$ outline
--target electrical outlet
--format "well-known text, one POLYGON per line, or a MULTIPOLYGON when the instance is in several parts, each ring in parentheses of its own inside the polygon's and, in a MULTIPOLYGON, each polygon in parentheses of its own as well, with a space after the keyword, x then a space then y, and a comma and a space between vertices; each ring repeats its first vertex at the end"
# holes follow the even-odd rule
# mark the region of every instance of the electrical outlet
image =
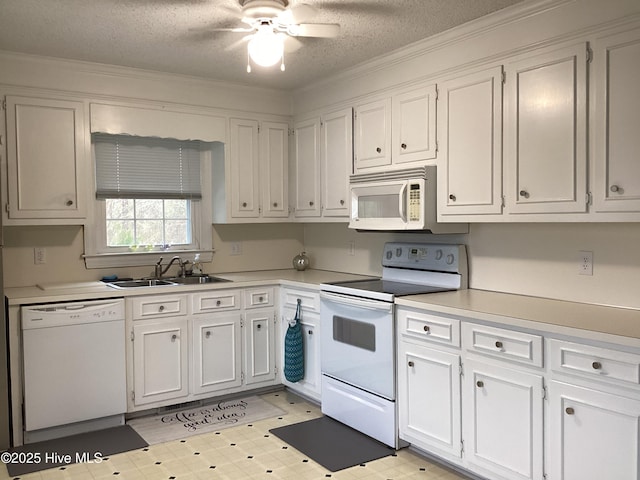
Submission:
POLYGON ((589 276, 593 275, 593 252, 589 251, 579 251, 579 275, 587 275, 589 276))
POLYGON ((242 253, 242 242, 238 241, 239 242, 232 242, 231 245, 231 255, 241 255, 242 253))
POLYGON ((348 254, 351 256, 355 256, 355 242, 356 241, 352 240, 350 242, 349 240, 348 254))
POLYGON ((46 262, 46 249, 42 247, 37 247, 35 248, 34 249, 34 264, 38 265, 39 264, 45 264, 46 262))

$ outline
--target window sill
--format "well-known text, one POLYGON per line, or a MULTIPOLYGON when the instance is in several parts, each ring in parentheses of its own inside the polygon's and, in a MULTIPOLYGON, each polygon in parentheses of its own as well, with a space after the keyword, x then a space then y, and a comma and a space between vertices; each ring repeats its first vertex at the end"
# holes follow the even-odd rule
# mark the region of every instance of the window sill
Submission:
POLYGON ((162 256, 167 261, 174 256, 179 256, 184 259, 192 260, 195 254, 200 254, 200 261, 207 263, 213 261, 213 250, 169 250, 167 251, 139 252, 130 252, 106 254, 83 255, 87 269, 94 269, 114 267, 127 267, 154 266, 162 256))

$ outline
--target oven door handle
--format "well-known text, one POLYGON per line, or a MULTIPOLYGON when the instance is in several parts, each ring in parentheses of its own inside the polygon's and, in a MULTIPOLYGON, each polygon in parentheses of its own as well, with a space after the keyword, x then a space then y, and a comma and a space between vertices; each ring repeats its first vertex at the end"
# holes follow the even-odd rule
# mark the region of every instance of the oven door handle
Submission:
POLYGON ((353 306, 372 310, 383 311, 387 311, 391 312, 393 308, 393 304, 391 303, 373 300, 361 299, 351 296, 324 292, 320 292, 320 298, 333 302, 349 306, 353 306))

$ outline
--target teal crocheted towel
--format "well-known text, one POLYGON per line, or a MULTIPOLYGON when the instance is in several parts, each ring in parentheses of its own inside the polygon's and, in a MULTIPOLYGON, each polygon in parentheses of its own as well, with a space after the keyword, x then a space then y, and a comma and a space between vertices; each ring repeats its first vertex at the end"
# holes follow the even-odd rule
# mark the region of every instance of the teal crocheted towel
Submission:
POLYGON ((294 383, 304 379, 304 354, 302 328, 300 322, 300 301, 298 301, 294 323, 289 325, 285 336, 284 353, 284 374, 287 381, 294 383))

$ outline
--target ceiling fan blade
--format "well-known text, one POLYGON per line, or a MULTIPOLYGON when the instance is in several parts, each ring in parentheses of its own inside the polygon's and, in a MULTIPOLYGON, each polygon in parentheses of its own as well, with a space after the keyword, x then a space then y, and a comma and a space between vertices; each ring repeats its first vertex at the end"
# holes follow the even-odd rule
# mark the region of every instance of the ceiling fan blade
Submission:
POLYGON ((336 24, 300 24, 296 25, 289 25, 288 33, 293 36, 308 37, 331 38, 337 37, 340 32, 340 25, 336 24))
POLYGON ((247 33, 252 32, 255 30, 252 28, 237 27, 233 27, 231 28, 212 28, 211 31, 216 32, 226 32, 243 33, 247 33))
POLYGON ((297 51, 301 48, 303 47, 303 43, 299 40, 297 38, 286 35, 284 39, 284 52, 288 54, 293 53, 297 51))
POLYGON ((253 35, 247 35, 234 42, 230 45, 224 48, 225 51, 229 51, 234 50, 241 46, 242 45, 247 43, 253 35))
POLYGON ((302 3, 300 4, 294 5, 281 12, 277 17, 279 21, 285 24, 299 24, 310 20, 319 13, 316 8, 307 4, 302 3))

